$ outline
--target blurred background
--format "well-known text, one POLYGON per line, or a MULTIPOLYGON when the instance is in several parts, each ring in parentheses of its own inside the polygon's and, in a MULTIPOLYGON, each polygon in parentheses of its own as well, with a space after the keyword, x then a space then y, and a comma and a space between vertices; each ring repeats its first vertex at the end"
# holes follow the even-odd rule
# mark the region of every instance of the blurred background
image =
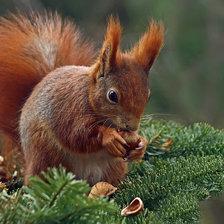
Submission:
POLYGON ((148 23, 152 18, 163 21, 166 30, 165 45, 149 76, 149 85, 151 89, 152 95, 151 99, 147 107, 146 112, 157 118, 171 119, 186 124, 202 121, 222 129, 224 126, 224 18, 224 0, 174 0, 170 1, 164 0, 125 0, 121 1, 115 0, 7 0, 0 0, 0 15, 3 16, 17 8, 28 10, 42 11, 45 9, 51 11, 57 11, 64 17, 68 17, 74 21, 80 28, 84 35, 94 41, 97 47, 101 46, 106 26, 106 20, 110 14, 118 15, 121 21, 123 28, 123 33, 121 47, 124 49, 130 48, 138 39, 144 31, 148 23))

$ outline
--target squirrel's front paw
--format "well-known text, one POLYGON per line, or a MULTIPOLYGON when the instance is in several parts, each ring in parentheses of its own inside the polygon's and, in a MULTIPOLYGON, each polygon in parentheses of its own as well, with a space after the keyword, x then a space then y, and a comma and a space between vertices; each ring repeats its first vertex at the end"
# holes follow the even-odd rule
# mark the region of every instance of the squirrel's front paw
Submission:
POLYGON ((121 137, 115 129, 110 128, 106 128, 103 132, 102 139, 102 146, 105 147, 110 154, 116 157, 125 157, 123 156, 127 153, 126 152, 125 146, 127 146, 127 144, 125 140, 121 137))
POLYGON ((139 137, 138 145, 133 148, 129 149, 127 152, 126 157, 128 161, 132 161, 134 160, 141 161, 144 155, 146 148, 147 144, 147 140, 144 138, 140 136, 139 137))

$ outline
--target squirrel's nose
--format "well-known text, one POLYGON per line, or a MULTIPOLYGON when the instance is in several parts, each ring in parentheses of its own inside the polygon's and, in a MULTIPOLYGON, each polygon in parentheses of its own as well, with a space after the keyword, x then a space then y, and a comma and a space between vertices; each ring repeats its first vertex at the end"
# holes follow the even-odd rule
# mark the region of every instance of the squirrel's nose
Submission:
POLYGON ((129 125, 128 124, 125 125, 127 130, 128 128, 129 130, 129 125))
POLYGON ((140 121, 140 117, 137 117, 130 114, 129 116, 124 117, 123 122, 123 127, 129 131, 137 131, 139 126, 140 121))

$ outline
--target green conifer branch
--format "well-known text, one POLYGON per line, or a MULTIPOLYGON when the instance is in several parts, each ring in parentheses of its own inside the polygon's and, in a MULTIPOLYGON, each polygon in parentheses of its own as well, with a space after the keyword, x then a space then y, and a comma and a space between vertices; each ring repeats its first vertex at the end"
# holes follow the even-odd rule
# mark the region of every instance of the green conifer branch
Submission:
POLYGON ((90 188, 84 181, 75 180, 73 173, 67 173, 62 167, 49 169, 47 173, 43 173, 47 183, 37 177, 30 178, 31 185, 10 194, 4 188, 0 193, 0 223, 90 223, 101 223, 124 224, 145 223, 149 224, 166 223, 196 223, 200 218, 200 207, 199 202, 224 193, 224 131, 220 130, 216 130, 207 124, 198 123, 188 127, 183 126, 170 121, 156 121, 144 119, 141 128, 141 135, 147 138, 149 142, 145 156, 141 164, 134 162, 130 164, 129 173, 125 181, 121 185, 121 190, 117 190, 112 201, 108 201, 108 199, 91 200, 86 196, 90 188), (120 210, 128 205, 137 196, 141 197, 144 203, 145 208, 142 213, 135 217, 120 217, 120 210), (172 143, 168 141, 171 137, 172 143))

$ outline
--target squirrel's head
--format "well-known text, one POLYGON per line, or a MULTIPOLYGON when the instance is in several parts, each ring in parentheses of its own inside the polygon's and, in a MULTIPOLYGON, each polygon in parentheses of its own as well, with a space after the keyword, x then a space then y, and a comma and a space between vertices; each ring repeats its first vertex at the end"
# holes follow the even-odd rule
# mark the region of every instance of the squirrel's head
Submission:
POLYGON ((90 89, 89 98, 93 110, 99 115, 102 120, 102 124, 119 129, 133 131, 137 130, 146 105, 150 97, 150 91, 148 87, 148 73, 154 61, 162 48, 163 42, 163 26, 152 21, 145 33, 140 40, 131 51, 124 53, 121 52, 119 48, 121 28, 119 21, 114 19, 111 17, 109 21, 105 39, 97 61, 93 67, 90 75, 92 84, 90 89))

